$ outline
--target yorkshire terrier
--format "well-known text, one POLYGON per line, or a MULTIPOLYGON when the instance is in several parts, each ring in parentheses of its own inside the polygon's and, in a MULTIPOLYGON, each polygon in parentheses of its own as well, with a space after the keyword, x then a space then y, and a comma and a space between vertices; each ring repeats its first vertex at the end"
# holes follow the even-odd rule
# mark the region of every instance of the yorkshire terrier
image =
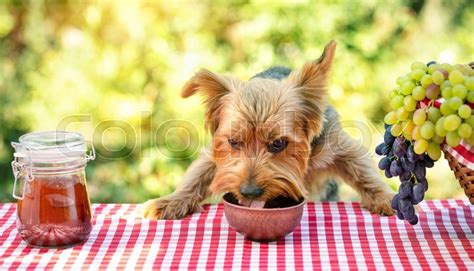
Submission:
POLYGON ((167 196, 147 201, 144 206, 144 216, 153 219, 180 219, 200 209, 200 204, 211 194, 231 193, 243 205, 261 207, 265 202, 282 197, 297 200, 315 195, 321 195, 327 192, 327 180, 340 179, 356 190, 360 196, 362 206, 373 213, 384 215, 394 215, 390 202, 394 194, 381 179, 370 158, 366 149, 342 130, 337 112, 326 101, 326 85, 336 49, 336 42, 330 41, 319 59, 307 63, 299 70, 295 71, 282 67, 272 68, 255 76, 246 82, 230 77, 215 74, 207 70, 201 70, 186 83, 181 93, 182 98, 191 96, 198 92, 204 96, 206 127, 213 136, 210 151, 202 154, 188 169, 180 185, 175 192, 167 196))

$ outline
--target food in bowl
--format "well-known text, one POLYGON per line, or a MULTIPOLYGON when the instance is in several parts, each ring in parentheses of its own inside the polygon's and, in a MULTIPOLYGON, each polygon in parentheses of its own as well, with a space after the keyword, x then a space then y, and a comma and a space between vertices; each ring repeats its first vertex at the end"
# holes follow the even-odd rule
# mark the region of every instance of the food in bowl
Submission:
POLYGON ((295 200, 290 198, 280 197, 264 202, 262 208, 262 202, 253 203, 251 202, 239 202, 233 194, 228 193, 223 196, 224 208, 224 214, 230 226, 250 240, 257 241, 276 241, 293 231, 295 227, 299 225, 303 212, 303 207, 305 203, 304 199, 295 200), (247 205, 242 207, 242 204, 247 205))

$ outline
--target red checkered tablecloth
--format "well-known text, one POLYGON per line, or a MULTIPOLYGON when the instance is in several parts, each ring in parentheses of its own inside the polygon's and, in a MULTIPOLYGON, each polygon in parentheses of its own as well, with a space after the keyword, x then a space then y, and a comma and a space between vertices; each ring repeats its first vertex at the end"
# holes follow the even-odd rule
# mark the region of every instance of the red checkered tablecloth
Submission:
POLYGON ((31 248, 25 245, 18 236, 15 226, 16 204, 0 204, 0 270, 19 269, 49 269, 62 270, 75 269, 108 270, 123 269, 127 270, 208 269, 242 270, 255 269, 294 269, 298 270, 335 269, 405 269, 474 270, 474 206, 463 200, 437 200, 420 203, 420 224, 412 226, 394 217, 381 217, 370 214, 360 207, 359 203, 309 203, 305 207, 301 224, 282 241, 267 243, 257 243, 246 240, 228 225, 224 216, 222 205, 206 205, 203 212, 175 221, 154 221, 140 218, 135 215, 139 205, 121 204, 94 204, 95 224, 87 243, 66 249, 31 248))

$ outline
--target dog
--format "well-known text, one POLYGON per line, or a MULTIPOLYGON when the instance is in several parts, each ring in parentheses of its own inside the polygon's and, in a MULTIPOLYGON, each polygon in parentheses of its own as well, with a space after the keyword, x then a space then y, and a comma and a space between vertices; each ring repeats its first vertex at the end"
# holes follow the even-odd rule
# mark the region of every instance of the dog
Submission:
POLYGON ((390 204, 393 194, 386 183, 382 181, 369 156, 367 150, 342 130, 337 112, 326 101, 326 86, 336 47, 336 41, 331 41, 325 47, 319 59, 307 63, 299 70, 293 71, 283 67, 272 68, 255 76, 246 82, 228 76, 218 75, 206 70, 201 70, 185 84, 180 95, 184 98, 200 93, 204 96, 206 127, 212 135, 210 150, 200 155, 187 170, 183 179, 175 192, 163 197, 147 201, 144 205, 144 217, 152 219, 181 219, 189 214, 199 210, 201 202, 212 194, 230 193, 244 206, 259 206, 278 197, 300 200, 315 194, 320 194, 328 180, 339 178, 357 191, 361 199, 361 206, 373 213, 383 215, 394 215, 390 204))

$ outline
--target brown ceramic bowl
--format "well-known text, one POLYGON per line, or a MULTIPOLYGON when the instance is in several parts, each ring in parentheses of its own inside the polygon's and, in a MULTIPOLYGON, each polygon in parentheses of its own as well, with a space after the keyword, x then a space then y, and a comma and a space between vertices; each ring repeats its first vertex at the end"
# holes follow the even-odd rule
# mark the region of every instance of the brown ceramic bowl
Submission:
POLYGON ((266 208, 258 209, 246 207, 233 203, 232 202, 232 195, 226 194, 223 199, 225 216, 230 226, 250 240, 268 242, 278 240, 293 231, 293 230, 300 222, 302 216, 304 203, 306 201, 302 200, 294 206, 281 208, 266 208))

